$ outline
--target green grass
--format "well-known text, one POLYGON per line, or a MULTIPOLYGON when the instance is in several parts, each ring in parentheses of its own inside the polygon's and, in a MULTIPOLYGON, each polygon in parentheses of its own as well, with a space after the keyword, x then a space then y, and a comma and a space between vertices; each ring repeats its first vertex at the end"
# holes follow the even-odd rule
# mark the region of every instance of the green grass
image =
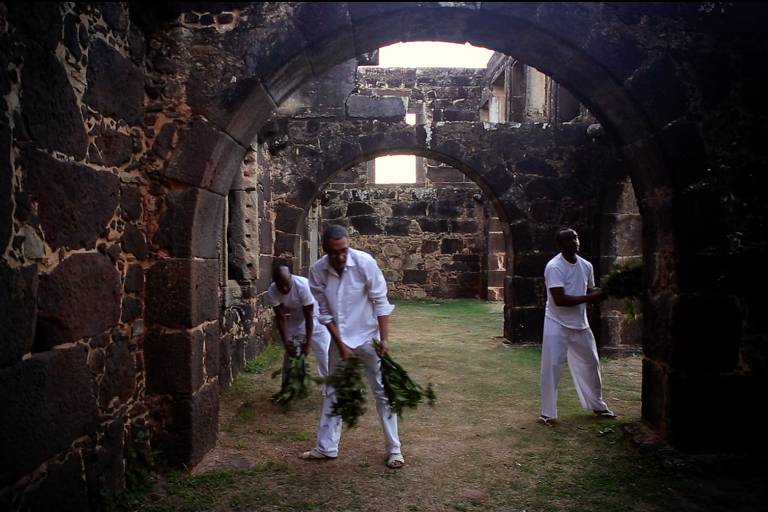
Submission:
POLYGON ((249 373, 253 373, 257 374, 261 373, 267 369, 271 368, 278 362, 282 361, 284 348, 282 346, 273 342, 273 343, 268 344, 264 351, 259 356, 248 362, 242 372, 249 373))
POLYGON ((385 470, 381 453, 381 432, 371 397, 360 427, 344 432, 339 460, 312 464, 296 459, 297 452, 309 448, 314 440, 320 398, 318 393, 284 411, 267 402, 280 383, 268 375, 281 361, 282 349, 273 345, 252 366, 254 373, 242 373, 222 396, 219 445, 203 464, 205 474, 198 476, 173 475, 153 493, 134 500, 132 510, 165 511, 302 510, 348 510, 579 511, 705 511, 758 510, 765 495, 765 479, 749 480, 726 474, 716 475, 664 465, 656 457, 638 452, 628 441, 620 425, 639 420, 641 367, 639 357, 603 361, 604 389, 608 403, 621 415, 620 420, 598 420, 581 410, 569 373, 565 369, 560 387, 561 424, 553 428, 537 426, 540 352, 537 346, 507 346, 494 337, 501 335, 502 317, 500 305, 467 300, 399 302, 391 321, 391 348, 393 357, 420 383, 433 382, 438 397, 437 406, 407 410, 399 426, 408 463, 401 472, 385 470))

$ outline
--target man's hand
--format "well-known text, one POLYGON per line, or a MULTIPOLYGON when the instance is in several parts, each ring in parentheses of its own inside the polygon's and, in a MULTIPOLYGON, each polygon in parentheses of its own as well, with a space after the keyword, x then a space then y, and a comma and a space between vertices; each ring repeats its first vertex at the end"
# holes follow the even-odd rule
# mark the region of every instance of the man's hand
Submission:
POLYGON ((607 295, 603 290, 599 289, 595 289, 589 294, 592 298, 592 302, 599 302, 605 300, 607 297, 607 295))
POLYGON ((381 357, 389 352, 388 340, 386 339, 382 339, 377 343, 375 345, 376 351, 379 356, 380 357, 381 357))
POLYGON ((338 348, 342 359, 345 360, 353 356, 353 352, 347 345, 342 342, 337 343, 338 348))

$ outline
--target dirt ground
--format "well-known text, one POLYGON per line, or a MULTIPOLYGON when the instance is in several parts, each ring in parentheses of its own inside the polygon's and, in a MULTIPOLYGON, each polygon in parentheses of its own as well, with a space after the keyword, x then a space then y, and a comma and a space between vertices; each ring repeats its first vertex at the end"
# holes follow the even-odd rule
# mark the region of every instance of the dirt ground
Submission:
POLYGON ((679 467, 642 452, 629 443, 621 426, 640 419, 641 358, 603 360, 604 397, 620 419, 600 420, 580 408, 569 374, 565 371, 560 388, 560 423, 553 428, 537 424, 538 406, 539 348, 503 345, 497 337, 502 332, 502 306, 474 301, 442 302, 399 302, 391 320, 392 357, 403 365, 418 383, 432 382, 438 397, 436 406, 407 411, 399 424, 406 464, 402 470, 386 469, 382 433, 372 398, 358 428, 343 432, 339 458, 332 461, 302 461, 296 455, 314 445, 320 402, 319 389, 311 397, 284 410, 269 403, 267 398, 279 388, 280 379, 270 377, 281 356, 277 349, 269 350, 254 367, 259 373, 243 373, 223 396, 218 444, 189 475, 177 474, 132 507, 137 510, 322 510, 459 511, 482 510, 536 511, 750 510, 761 503, 760 483, 726 475, 705 476, 683 465, 679 467))

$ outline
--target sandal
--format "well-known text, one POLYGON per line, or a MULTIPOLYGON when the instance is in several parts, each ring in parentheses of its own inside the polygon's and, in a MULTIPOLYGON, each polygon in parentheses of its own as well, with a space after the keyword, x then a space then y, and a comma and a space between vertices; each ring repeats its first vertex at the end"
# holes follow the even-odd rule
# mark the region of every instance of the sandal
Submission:
POLYGON ((305 460, 331 460, 337 458, 330 456, 326 455, 321 452, 316 448, 313 448, 310 450, 299 454, 299 458, 305 460))
POLYGON ((556 420, 553 418, 548 417, 543 415, 541 415, 537 418, 537 422, 545 426, 554 426, 556 420))
POLYGON ((405 464, 405 459, 401 453, 395 453, 389 455, 386 464, 389 469, 398 469, 402 468, 405 464))
POLYGON ((601 418, 612 419, 618 418, 618 417, 614 412, 609 409, 607 409, 603 411, 593 411, 593 413, 597 416, 601 418))

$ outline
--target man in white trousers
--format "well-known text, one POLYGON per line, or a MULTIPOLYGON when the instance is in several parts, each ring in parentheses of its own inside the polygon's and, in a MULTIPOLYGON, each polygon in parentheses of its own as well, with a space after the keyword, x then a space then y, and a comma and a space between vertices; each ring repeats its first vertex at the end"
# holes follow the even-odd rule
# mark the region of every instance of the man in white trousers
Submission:
POLYGON ((586 410, 590 409, 599 417, 616 418, 603 399, 599 360, 595 340, 587 320, 586 304, 602 301, 605 297, 604 291, 588 291, 595 287, 593 265, 578 255, 579 239, 575 230, 566 227, 557 233, 557 243, 562 252, 548 262, 544 274, 547 291, 541 362, 541 414, 538 419, 539 424, 550 425, 558 418, 557 405, 557 389, 566 357, 581 405, 586 410))
POLYGON ((318 321, 319 308, 309 286, 307 278, 292 275, 290 267, 284 262, 278 262, 273 268, 273 281, 266 294, 266 300, 274 309, 277 327, 285 349, 283 368, 283 384, 286 382, 292 358, 298 355, 297 348, 306 355, 311 347, 316 359, 318 376, 323 378, 328 376, 328 354, 330 342, 330 334, 318 321), (294 340, 298 339, 304 344, 299 347, 294 346, 294 340))
MULTIPOLYGON (((346 228, 330 224, 323 233, 323 247, 325 255, 312 265, 309 274, 310 287, 319 304, 320 322, 327 327, 332 339, 329 361, 329 370, 332 374, 341 361, 355 355, 365 366, 369 384, 373 393, 384 434, 387 453, 387 468, 398 469, 405 464, 398 432, 397 414, 392 415, 382 382, 380 356, 388 351, 388 318, 395 307, 388 302, 386 281, 374 258, 367 253, 350 248, 346 228), (379 347, 374 346, 372 339, 380 340, 379 347)), ((303 459, 332 459, 337 457, 342 427, 342 418, 331 414, 336 398, 335 390, 327 385, 322 407, 316 447, 299 455, 303 459)))

